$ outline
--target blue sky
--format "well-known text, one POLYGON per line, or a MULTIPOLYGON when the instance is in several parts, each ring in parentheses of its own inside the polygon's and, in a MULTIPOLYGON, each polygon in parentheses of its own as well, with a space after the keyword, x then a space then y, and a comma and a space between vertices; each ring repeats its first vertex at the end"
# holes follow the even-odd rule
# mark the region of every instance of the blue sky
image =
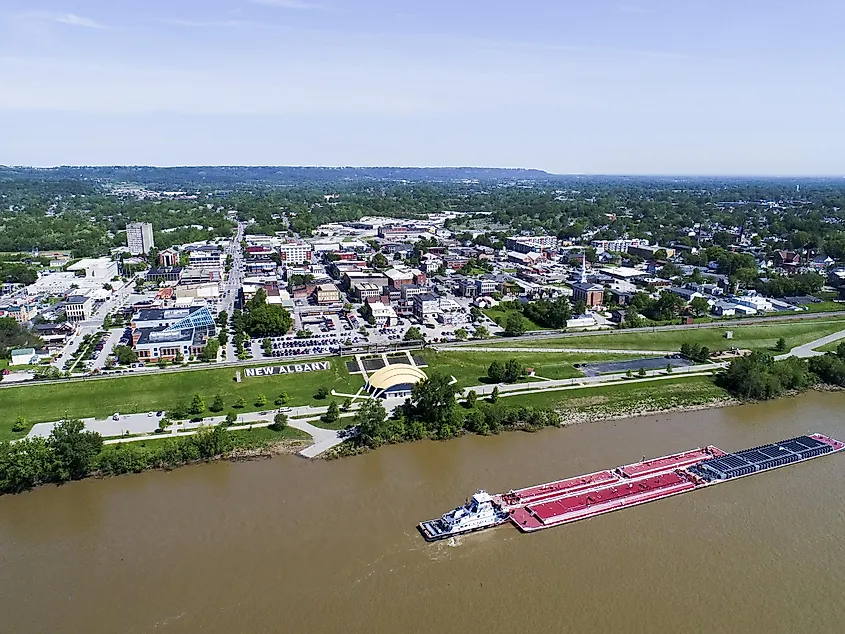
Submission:
POLYGON ((845 47, 841 43, 845 4, 838 0, 556 0, 169 0, 2 0, 0 10, 0 164, 31 165, 86 164, 474 165, 541 168, 556 173, 845 175, 845 47))

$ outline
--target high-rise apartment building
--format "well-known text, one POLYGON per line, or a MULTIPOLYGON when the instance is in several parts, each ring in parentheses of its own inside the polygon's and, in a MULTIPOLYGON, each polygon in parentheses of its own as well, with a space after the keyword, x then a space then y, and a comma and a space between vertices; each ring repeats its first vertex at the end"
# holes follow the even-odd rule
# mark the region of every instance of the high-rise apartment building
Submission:
POLYGON ((127 241, 127 245, 132 255, 147 255, 154 246, 153 228, 151 223, 131 223, 126 226, 127 241))

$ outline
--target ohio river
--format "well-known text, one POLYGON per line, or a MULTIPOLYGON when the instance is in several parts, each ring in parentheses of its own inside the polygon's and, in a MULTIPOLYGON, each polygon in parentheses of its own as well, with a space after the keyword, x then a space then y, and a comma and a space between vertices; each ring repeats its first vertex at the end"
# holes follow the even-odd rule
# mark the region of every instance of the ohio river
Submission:
POLYGON ((527 536, 508 525, 447 543, 425 544, 413 526, 454 506, 479 487, 497 492, 712 443, 728 451, 815 431, 845 439, 845 394, 812 394, 767 404, 586 425, 559 430, 386 447, 360 458, 313 462, 286 456, 258 462, 213 464, 46 488, 0 499, 0 632, 216 632, 458 632, 490 634, 520 632, 667 632, 748 633, 842 632, 845 607, 845 456, 837 455, 527 536))

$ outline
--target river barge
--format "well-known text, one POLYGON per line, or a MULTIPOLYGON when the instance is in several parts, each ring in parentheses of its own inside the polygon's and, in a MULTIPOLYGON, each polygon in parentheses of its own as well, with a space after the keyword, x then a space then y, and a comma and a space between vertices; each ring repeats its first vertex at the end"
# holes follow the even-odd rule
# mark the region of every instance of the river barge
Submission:
MULTIPOLYGON (((657 500, 819 457, 845 449, 845 443, 821 434, 814 433, 728 454, 714 446, 709 446, 605 470, 485 497, 484 513, 474 518, 471 505, 460 507, 451 513, 466 509, 464 521, 474 531, 502 524, 508 520, 523 532, 533 532, 657 500)), ((455 534, 437 519, 418 525, 426 539, 435 540, 455 534), (431 531, 435 526, 441 526, 445 530, 431 531)))

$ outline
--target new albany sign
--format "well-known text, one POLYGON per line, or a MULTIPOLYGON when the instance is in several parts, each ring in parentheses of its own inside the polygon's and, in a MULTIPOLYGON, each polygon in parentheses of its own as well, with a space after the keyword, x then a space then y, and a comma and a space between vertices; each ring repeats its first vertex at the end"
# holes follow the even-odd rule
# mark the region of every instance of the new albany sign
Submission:
POLYGON ((284 374, 300 373, 324 370, 329 370, 331 366, 330 362, 320 361, 322 362, 316 362, 292 365, 252 368, 244 368, 244 377, 269 376, 284 374))

